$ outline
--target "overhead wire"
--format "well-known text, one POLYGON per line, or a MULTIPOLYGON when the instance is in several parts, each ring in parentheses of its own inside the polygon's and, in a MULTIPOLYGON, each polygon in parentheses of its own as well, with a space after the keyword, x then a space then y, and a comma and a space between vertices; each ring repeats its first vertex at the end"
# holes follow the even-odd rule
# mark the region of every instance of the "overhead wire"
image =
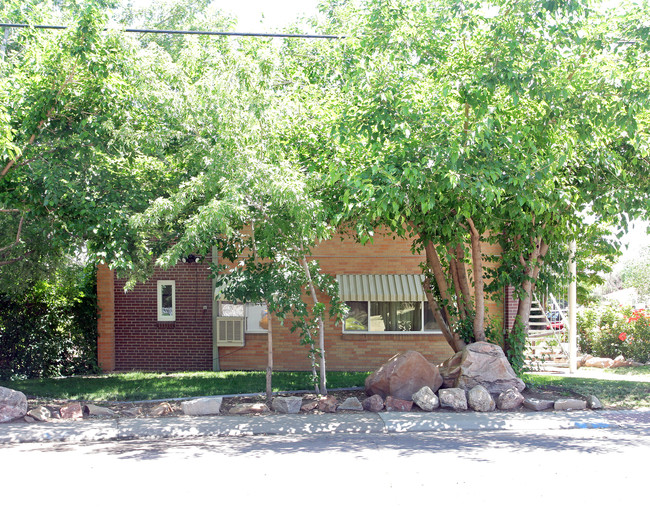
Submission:
MULTIPOLYGON (((184 35, 232 36, 241 37, 260 37, 283 38, 325 39, 340 39, 347 38, 347 35, 311 34, 285 33, 240 32, 222 31, 184 30, 151 29, 137 28, 116 28, 115 31, 122 31, 126 33, 140 33, 161 34, 184 35)), ((67 26, 59 25, 34 25, 14 23, 0 23, 0 28, 30 28, 46 30, 64 30, 69 28, 67 26)), ((103 30, 110 30, 108 27, 103 30)))

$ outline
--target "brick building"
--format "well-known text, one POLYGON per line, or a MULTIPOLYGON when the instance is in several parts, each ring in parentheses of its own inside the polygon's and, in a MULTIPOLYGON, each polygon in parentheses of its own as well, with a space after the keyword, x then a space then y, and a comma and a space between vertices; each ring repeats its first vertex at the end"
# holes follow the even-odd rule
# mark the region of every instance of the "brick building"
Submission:
MULTIPOLYGON (((180 263, 168 270, 157 269, 152 279, 124 293, 124 280, 119 279, 103 264, 98 269, 99 330, 98 347, 99 366, 105 371, 122 370, 257 370, 266 368, 267 344, 265 309, 259 305, 240 305, 214 299, 215 288, 210 278, 207 259, 203 262, 180 263)), ((424 255, 413 255, 410 240, 377 235, 372 244, 362 245, 343 235, 323 243, 313 250, 313 257, 319 260, 322 270, 338 278, 342 297, 352 310, 343 324, 325 323, 325 352, 329 370, 373 370, 395 354, 408 350, 416 350, 436 364, 451 356, 452 351, 432 317, 422 291, 420 277, 424 255)), ((307 347, 299 344, 300 337, 273 321, 274 369, 279 370, 310 370, 307 347)), ((507 305, 487 301, 488 316, 507 322, 513 320, 512 309, 517 302, 507 293, 507 305)))

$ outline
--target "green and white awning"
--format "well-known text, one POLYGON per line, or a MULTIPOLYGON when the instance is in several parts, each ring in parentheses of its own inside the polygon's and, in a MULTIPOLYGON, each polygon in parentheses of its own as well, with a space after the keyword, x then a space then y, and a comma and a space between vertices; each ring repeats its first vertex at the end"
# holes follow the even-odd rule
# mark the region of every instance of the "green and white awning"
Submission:
POLYGON ((424 278, 422 274, 414 275, 361 275, 337 275, 336 278, 339 285, 339 293, 342 301, 365 301, 388 302, 411 301, 426 301, 426 296, 422 285, 424 278))

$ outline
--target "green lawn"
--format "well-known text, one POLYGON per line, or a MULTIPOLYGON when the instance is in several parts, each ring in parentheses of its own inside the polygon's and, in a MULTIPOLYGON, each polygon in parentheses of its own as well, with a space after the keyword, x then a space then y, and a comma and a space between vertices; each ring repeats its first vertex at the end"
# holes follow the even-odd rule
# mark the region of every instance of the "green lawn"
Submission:
MULTIPOLYGON (((31 397, 96 401, 119 401, 176 398, 230 394, 256 393, 265 391, 265 372, 256 371, 250 372, 229 371, 221 372, 146 373, 139 372, 47 379, 29 379, 4 382, 4 386, 21 391, 31 397)), ((309 372, 273 372, 273 391, 312 390, 313 386, 309 372)), ((328 388, 363 386, 369 372, 327 372, 328 388)))
MULTIPOLYGON (((562 377, 550 375, 540 375, 524 374, 523 379, 528 387, 556 392, 568 396, 576 394, 585 395, 594 395, 598 397, 606 408, 650 408, 650 381, 634 381, 592 378, 562 377)), ((618 373, 625 369, 620 368, 613 372, 618 373)))

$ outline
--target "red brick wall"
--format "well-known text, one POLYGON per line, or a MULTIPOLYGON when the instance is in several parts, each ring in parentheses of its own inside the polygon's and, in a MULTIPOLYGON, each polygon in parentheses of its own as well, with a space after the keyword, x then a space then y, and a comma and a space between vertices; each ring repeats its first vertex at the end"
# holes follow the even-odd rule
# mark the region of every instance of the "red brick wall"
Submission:
POLYGON ((156 269, 154 276, 146 283, 138 284, 128 292, 124 292, 125 280, 115 279, 115 370, 212 370, 212 286, 207 264, 195 263, 188 264, 180 263, 173 268, 165 271, 156 269), (175 322, 159 322, 157 315, 157 280, 175 280, 176 318, 175 322))
MULTIPOLYGON (((124 280, 114 280, 114 370, 212 370, 212 291, 207 264, 180 264, 168 271, 157 270, 154 277, 147 283, 138 285, 128 293, 123 292, 124 280), (176 318, 175 323, 157 323, 156 280, 176 280, 176 318)), ((343 334, 341 325, 328 320, 326 324, 326 362, 329 370, 372 370, 379 366, 394 354, 408 350, 417 350, 435 364, 451 356, 452 351, 441 334, 343 334)), ((332 239, 317 247, 313 253, 327 274, 417 274, 421 272, 419 265, 424 259, 424 255, 413 255, 410 249, 411 241, 378 234, 372 244, 363 246, 346 237, 332 239)), ((219 347, 219 361, 221 370, 238 370, 265 369, 267 357, 267 334, 245 334, 245 347, 219 347)), ((299 344, 299 335, 288 332, 290 326, 280 327, 278 321, 273 319, 274 365, 275 370, 305 370, 310 368, 307 347, 299 344)), ((487 305, 489 315, 502 320, 502 308, 490 300, 487 305)), ((103 369, 113 369, 107 360, 103 369)), ((103 312, 100 320, 111 316, 103 312)), ((109 319, 100 325, 109 327, 109 319)), ((103 352, 100 342, 100 357, 103 352)))

